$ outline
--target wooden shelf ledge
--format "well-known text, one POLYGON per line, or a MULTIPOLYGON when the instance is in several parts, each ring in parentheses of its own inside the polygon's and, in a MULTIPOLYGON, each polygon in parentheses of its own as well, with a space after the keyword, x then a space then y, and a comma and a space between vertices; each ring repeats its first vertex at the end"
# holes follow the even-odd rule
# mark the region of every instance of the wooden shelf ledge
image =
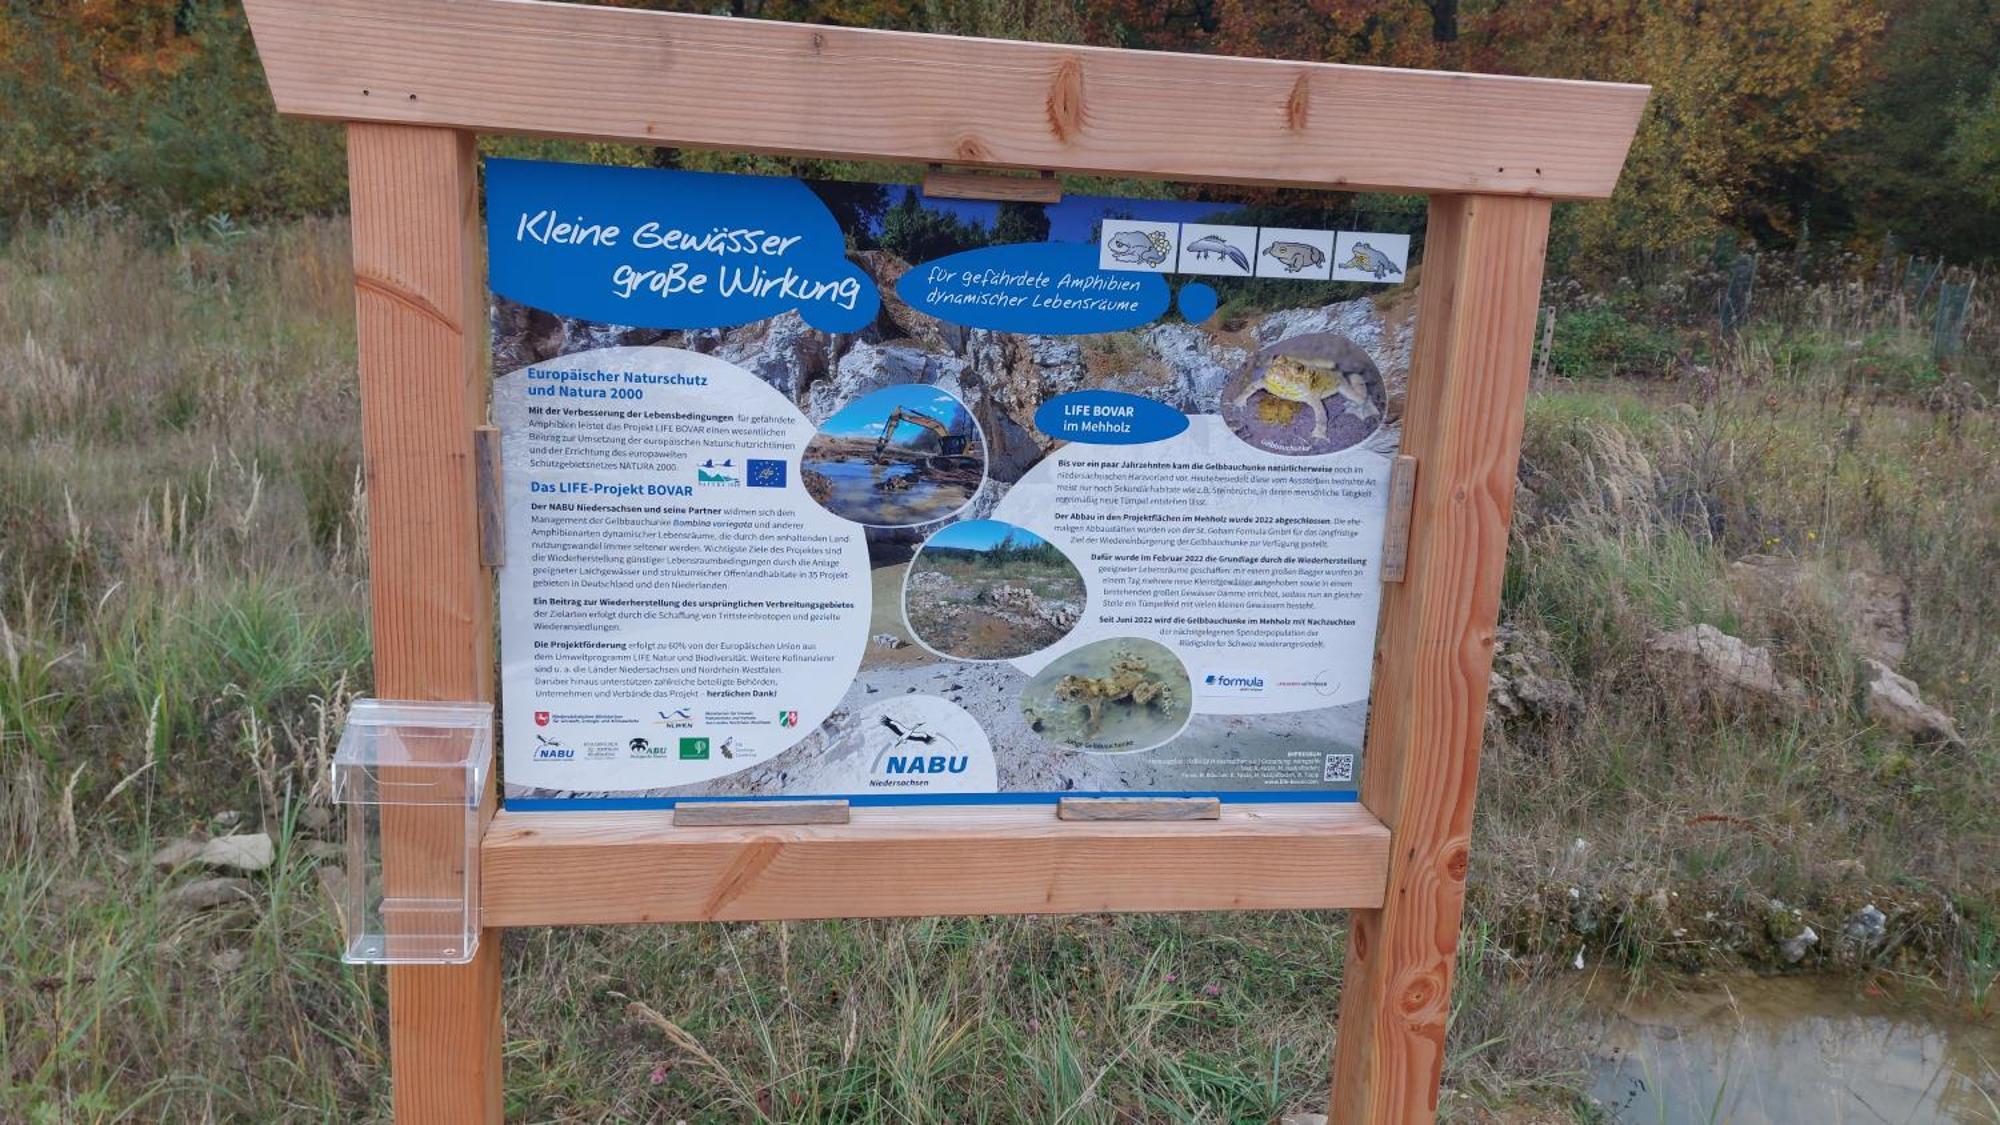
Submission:
POLYGON ((481 849, 483 922, 487 927, 1015 913, 1377 908, 1384 903, 1390 832, 1359 804, 1230 804, 1219 820, 1188 822, 1065 822, 1049 807, 857 808, 846 825, 673 827, 670 813, 497 813, 481 849))

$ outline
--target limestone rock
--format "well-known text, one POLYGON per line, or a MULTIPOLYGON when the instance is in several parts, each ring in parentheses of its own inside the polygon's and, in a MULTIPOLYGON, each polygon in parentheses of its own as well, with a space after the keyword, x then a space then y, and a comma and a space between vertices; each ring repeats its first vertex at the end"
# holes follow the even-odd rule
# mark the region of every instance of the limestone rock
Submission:
POLYGON ((200 911, 231 903, 255 901, 257 893, 256 884, 246 879, 234 877, 213 877, 192 882, 175 889, 166 896, 170 906, 189 911, 200 911))
POLYGON ((856 344, 835 363, 831 377, 810 383, 801 407, 814 424, 823 423, 838 409, 871 392, 892 385, 910 383, 934 384, 954 393, 960 393, 959 377, 966 367, 965 361, 953 356, 930 353, 909 344, 856 344))
POLYGON ((1503 624, 1496 634, 1496 651, 1491 675, 1488 706, 1491 713, 1504 721, 1555 721, 1570 717, 1581 707, 1581 697, 1553 653, 1547 635, 1537 630, 1522 630, 1503 624))
POLYGON ((1655 634, 1645 645, 1660 667, 1689 695, 1730 697, 1760 703, 1786 703, 1803 701, 1804 693, 1796 683, 1778 675, 1768 649, 1751 645, 1706 623, 1655 634))
POLYGON ((1805 925, 1799 932, 1778 942, 1778 949, 1781 956, 1787 964, 1799 964, 1819 942, 1819 936, 1810 925, 1805 925))
POLYGON ((809 328, 795 310, 731 331, 724 335, 714 354, 749 371, 794 402, 798 402, 806 387, 825 376, 832 361, 828 337, 809 328))
POLYGON ((878 633, 871 637, 872 643, 891 650, 904 647, 905 643, 901 638, 891 633, 878 633))
POLYGON ((1864 712, 1869 718, 1892 732, 1919 742, 1935 742, 1953 746, 1965 745, 1951 717, 1943 711, 1923 700, 1915 683, 1899 674, 1880 660, 1864 657, 1863 662, 1867 677, 1864 699, 1864 712))
POLYGON ((195 860, 202 855, 204 844, 201 840, 182 839, 168 842, 153 853, 150 862, 156 867, 167 870, 172 870, 195 860))
POLYGON ((1886 935, 1886 916, 1871 902, 1849 917, 1842 927, 1842 939, 1864 947, 1871 947, 1881 942, 1886 935))
POLYGON ((266 870, 273 861, 275 853, 274 843, 268 833, 255 833, 215 837, 204 843, 197 857, 198 861, 210 867, 248 872, 256 872, 266 870))
POLYGON ((1910 614, 1908 589, 1899 578, 1861 567, 1836 578, 1825 578, 1807 561, 1785 556, 1752 554, 1731 562, 1727 577, 1737 596, 1753 609, 1767 613, 1820 600, 1830 605, 1858 653, 1893 665, 1903 658, 1909 642, 1910 614))
POLYGON ((1220 392, 1227 379, 1244 364, 1248 355, 1243 349, 1217 343, 1209 334, 1198 327, 1182 323, 1162 323, 1146 331, 1142 338, 1149 352, 1162 363, 1171 376, 1172 384, 1164 397, 1168 404, 1188 413, 1214 413, 1220 410, 1220 392))

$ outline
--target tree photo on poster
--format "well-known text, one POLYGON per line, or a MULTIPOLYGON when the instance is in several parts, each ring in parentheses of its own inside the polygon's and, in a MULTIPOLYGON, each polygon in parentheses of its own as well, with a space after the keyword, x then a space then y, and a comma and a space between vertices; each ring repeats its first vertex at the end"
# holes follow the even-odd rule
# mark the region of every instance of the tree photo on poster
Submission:
POLYGON ((1352 800, 1367 715, 1388 478, 1401 420, 1375 353, 1398 342, 1332 313, 1359 282, 1399 285, 1410 267, 1410 231, 1342 231, 1347 208, 1072 196, 1050 204, 929 198, 914 186, 494 160, 486 172, 495 356, 494 419, 501 430, 509 564, 500 574, 507 798, 515 810, 640 807, 693 798, 841 797, 857 803, 1034 801, 1089 794, 1210 794, 1271 800, 1352 800))

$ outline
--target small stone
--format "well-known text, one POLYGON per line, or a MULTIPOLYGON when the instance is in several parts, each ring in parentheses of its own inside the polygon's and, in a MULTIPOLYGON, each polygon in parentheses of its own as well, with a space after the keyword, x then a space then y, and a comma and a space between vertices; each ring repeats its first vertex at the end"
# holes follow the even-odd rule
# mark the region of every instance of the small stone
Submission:
POLYGON ((1843 925, 1842 936, 1848 940, 1867 946, 1872 946, 1880 942, 1886 935, 1886 916, 1871 902, 1849 917, 1843 925))
POLYGON ((266 832, 216 837, 206 842, 199 853, 199 862, 211 867, 248 872, 264 871, 272 864, 275 854, 274 843, 266 832))
POLYGON ((1863 658, 1863 664, 1868 675, 1863 709, 1867 716, 1891 732, 1919 742, 1933 742, 1961 748, 1964 744, 1949 714, 1923 700, 1915 683, 1897 673, 1886 664, 1873 658, 1863 658))
POLYGON ((170 892, 166 898, 170 905, 189 911, 200 911, 231 903, 254 901, 257 893, 256 885, 247 879, 231 877, 214 877, 191 882, 170 892))
POLYGON ((1309 1113, 1286 1114, 1279 1119, 1278 1125, 1328 1125, 1329 1118, 1325 1114, 1309 1113))
POLYGON ((1799 964, 1819 942, 1819 936, 1810 925, 1803 927, 1799 933, 1778 943, 1779 952, 1787 964, 1799 964))
POLYGON ((193 861, 201 855, 204 845, 202 841, 187 839, 181 839, 169 842, 154 852, 150 859, 153 865, 162 869, 171 870, 193 861))
POLYGON ((222 833, 227 833, 232 831, 241 824, 244 818, 242 812, 235 810, 222 810, 212 815, 210 823, 215 831, 222 833))
POLYGON ((900 637, 889 633, 879 633, 871 636, 871 642, 875 644, 892 650, 904 647, 905 643, 900 637))

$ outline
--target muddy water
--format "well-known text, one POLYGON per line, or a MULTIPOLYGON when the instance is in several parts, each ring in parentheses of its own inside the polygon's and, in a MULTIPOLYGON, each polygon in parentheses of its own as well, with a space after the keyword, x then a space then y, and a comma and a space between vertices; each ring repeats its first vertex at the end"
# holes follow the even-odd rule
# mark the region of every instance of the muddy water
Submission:
POLYGON ((851 461, 807 461, 802 467, 821 473, 832 485, 832 495, 826 506, 836 514, 854 521, 874 525, 901 526, 926 522, 950 515, 971 500, 972 492, 963 486, 936 482, 922 476, 916 465, 900 462, 883 465, 851 461), (877 486, 898 476, 915 478, 909 487, 883 490, 877 486))
POLYGON ((1863 994, 1858 985, 1793 978, 1741 978, 1713 988, 1629 999, 1612 988, 1592 989, 1589 1004, 1601 1020, 1592 1052, 1592 1091, 1614 1121, 1663 1125, 1774 1125, 1809 1122, 2000 1123, 2000 1022, 1977 1024, 1863 994))

